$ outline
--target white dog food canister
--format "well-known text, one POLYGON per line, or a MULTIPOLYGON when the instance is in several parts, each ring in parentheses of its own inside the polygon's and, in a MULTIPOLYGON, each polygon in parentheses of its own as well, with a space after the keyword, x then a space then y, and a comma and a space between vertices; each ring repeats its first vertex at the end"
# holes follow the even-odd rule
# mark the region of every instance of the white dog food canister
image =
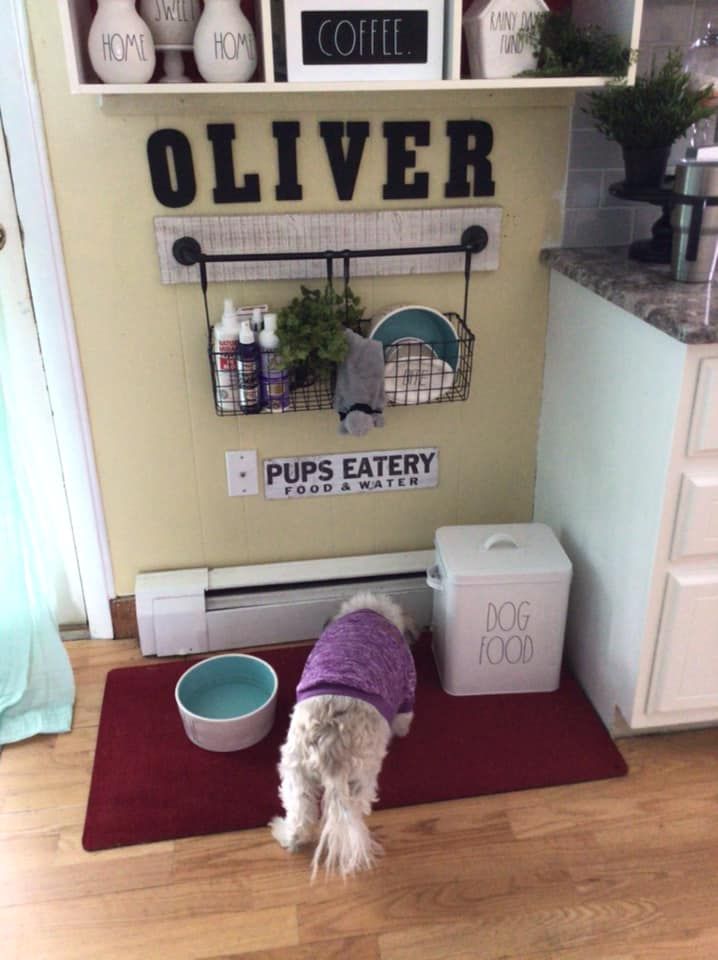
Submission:
POLYGON ((427 572, 427 582, 433 590, 433 611, 432 626, 434 655, 444 691, 454 695, 537 692, 553 691, 559 686, 568 598, 572 569, 570 561, 551 529, 542 523, 453 526, 438 528, 435 535, 436 564, 427 572))

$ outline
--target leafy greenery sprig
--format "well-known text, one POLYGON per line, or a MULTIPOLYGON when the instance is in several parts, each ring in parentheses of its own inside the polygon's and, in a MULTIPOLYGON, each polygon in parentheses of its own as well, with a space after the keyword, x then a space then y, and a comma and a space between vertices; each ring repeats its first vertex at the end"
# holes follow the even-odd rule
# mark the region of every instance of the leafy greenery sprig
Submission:
POLYGON ((627 148, 668 147, 685 134, 691 125, 710 116, 713 111, 706 103, 713 86, 695 87, 683 66, 680 49, 671 50, 660 69, 653 62, 649 74, 637 77, 634 86, 628 86, 625 81, 608 83, 604 88, 588 93, 588 106, 582 110, 593 118, 597 128, 603 135, 627 148))
POLYGON ((321 377, 331 371, 334 365, 343 361, 348 353, 348 344, 344 332, 345 326, 357 330, 363 317, 360 299, 347 287, 345 296, 336 292, 329 283, 322 289, 311 289, 301 285, 301 297, 294 297, 288 305, 278 311, 277 333, 279 340, 279 354, 284 364, 291 368, 304 367, 311 373, 321 377))
POLYGON ((608 33, 596 25, 579 26, 574 23, 569 11, 549 12, 537 14, 530 25, 520 31, 519 36, 524 42, 530 44, 537 59, 536 69, 522 72, 519 76, 605 76, 618 77, 625 76, 629 66, 635 56, 616 35, 608 33))

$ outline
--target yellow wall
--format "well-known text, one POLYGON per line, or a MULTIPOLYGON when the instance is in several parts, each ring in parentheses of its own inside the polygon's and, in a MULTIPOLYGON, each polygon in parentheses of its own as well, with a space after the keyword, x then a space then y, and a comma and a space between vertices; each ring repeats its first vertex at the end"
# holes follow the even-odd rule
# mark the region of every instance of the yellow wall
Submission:
MULTIPOLYGON (((132 593, 138 571, 323 557, 432 547, 434 528, 446 524, 519 521, 531 518, 536 438, 547 302, 547 274, 537 261, 541 246, 558 240, 570 97, 564 93, 459 93, 241 97, 223 96, 113 98, 109 105, 92 96, 69 95, 57 10, 45 0, 29 0, 28 9, 63 243, 118 596, 132 593), (260 417, 217 417, 212 404, 201 297, 195 285, 161 286, 154 240, 153 217, 169 215, 417 208, 417 202, 382 202, 385 161, 381 123, 386 119, 432 120, 432 145, 421 150, 419 167, 430 173, 429 207, 468 204, 442 198, 448 153, 444 129, 447 118, 487 120, 494 127, 493 171, 496 197, 475 201, 503 207, 500 270, 473 276, 469 324, 477 336, 470 400, 415 408, 388 408, 385 427, 359 439, 337 435, 337 416, 331 411, 260 417), (440 484, 433 490, 322 497, 300 502, 227 497, 224 451, 256 448, 259 458, 435 445, 440 449, 440 484), (191 206, 172 212, 153 196, 146 157, 147 136, 160 127, 177 127, 192 141, 198 196, 191 206), (372 129, 352 203, 338 202, 316 126, 321 119, 369 121, 372 129), (261 172, 262 204, 213 205, 214 178, 206 122, 235 122, 237 174, 261 172), (302 203, 275 203, 276 167, 271 122, 278 119, 300 120, 299 171, 305 194, 302 203)), ((356 281, 353 285, 370 311, 401 300, 461 311, 464 279, 454 276, 356 281)), ((244 303, 267 302, 278 308, 296 293, 298 283, 213 285, 210 302, 218 313, 225 293, 244 303)))

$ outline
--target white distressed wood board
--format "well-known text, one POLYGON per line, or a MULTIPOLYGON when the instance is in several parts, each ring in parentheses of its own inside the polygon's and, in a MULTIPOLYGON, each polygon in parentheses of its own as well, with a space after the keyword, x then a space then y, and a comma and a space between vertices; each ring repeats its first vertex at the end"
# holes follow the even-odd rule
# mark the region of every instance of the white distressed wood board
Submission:
MULTIPOLYGON (((154 223, 161 282, 165 284, 196 283, 198 278, 198 266, 184 267, 175 260, 172 250, 174 241, 186 235, 197 240, 205 254, 280 253, 362 250, 459 244, 465 228, 476 225, 484 227, 489 235, 487 247, 472 258, 472 271, 498 269, 502 208, 495 206, 476 206, 404 211, 373 211, 369 212, 156 217, 154 223)), ((209 282, 315 278, 327 276, 325 259, 295 260, 213 263, 206 265, 209 282)), ((460 252, 448 254, 410 254, 352 259, 350 264, 351 276, 381 276, 429 273, 463 272, 465 256, 460 252)), ((335 277, 342 277, 342 261, 334 260, 335 277)))

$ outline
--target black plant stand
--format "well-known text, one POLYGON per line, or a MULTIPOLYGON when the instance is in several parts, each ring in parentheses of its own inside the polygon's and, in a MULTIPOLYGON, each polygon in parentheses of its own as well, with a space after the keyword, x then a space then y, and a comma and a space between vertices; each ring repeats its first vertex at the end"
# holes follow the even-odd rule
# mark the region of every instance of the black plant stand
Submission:
POLYGON ((629 258, 642 262, 667 264, 671 262, 672 232, 670 216, 675 196, 672 186, 674 177, 666 177, 661 187, 650 187, 630 186, 623 181, 609 185, 609 193, 618 198, 648 203, 662 207, 662 214, 651 227, 652 238, 635 241, 629 247, 629 258))

